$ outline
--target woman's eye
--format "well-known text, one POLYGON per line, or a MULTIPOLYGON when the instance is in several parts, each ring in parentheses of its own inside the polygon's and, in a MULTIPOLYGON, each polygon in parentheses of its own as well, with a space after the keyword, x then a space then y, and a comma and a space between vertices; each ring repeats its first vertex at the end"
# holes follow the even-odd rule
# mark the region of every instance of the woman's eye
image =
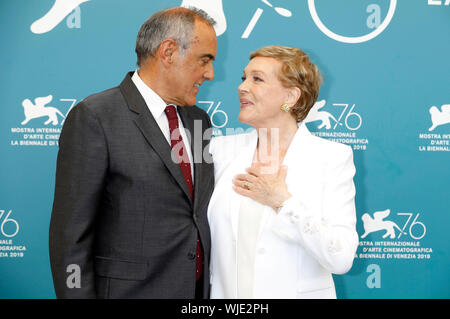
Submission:
MULTIPOLYGON (((258 82, 263 82, 263 79, 259 77, 254 76, 253 78, 252 76, 253 81, 258 82)), ((246 77, 242 76, 244 77, 241 77, 242 82, 244 82, 246 79, 246 77)))

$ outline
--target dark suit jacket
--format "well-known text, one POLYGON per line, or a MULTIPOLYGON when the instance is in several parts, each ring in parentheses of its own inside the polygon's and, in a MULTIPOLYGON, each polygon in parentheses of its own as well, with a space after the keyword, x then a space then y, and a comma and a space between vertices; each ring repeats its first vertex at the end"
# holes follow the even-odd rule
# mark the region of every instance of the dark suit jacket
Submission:
POLYGON ((80 102, 68 115, 61 134, 57 164, 55 192, 50 228, 50 259, 55 290, 57 298, 194 298, 196 265, 195 261, 197 233, 198 231, 204 251, 204 298, 209 297, 209 273, 210 235, 207 217, 207 207, 214 186, 213 165, 209 158, 206 163, 202 156, 210 142, 198 136, 211 126, 207 113, 195 106, 178 108, 184 127, 193 135, 190 139, 194 162, 194 202, 192 202, 179 165, 171 159, 171 147, 163 135, 139 92, 132 81, 130 72, 119 86, 91 96, 80 102), (76 282, 74 278, 75 272, 68 265, 78 265, 81 270, 81 288, 68 288, 67 281, 76 282), (194 124, 197 130, 194 137, 194 124))

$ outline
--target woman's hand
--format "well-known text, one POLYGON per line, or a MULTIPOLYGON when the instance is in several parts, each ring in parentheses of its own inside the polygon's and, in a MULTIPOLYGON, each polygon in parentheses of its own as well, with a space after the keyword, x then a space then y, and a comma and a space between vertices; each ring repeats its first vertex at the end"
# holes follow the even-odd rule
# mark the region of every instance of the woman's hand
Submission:
POLYGON ((239 194, 250 198, 264 205, 271 206, 277 213, 277 208, 280 207, 283 202, 292 196, 289 192, 286 185, 285 180, 287 172, 287 166, 281 166, 279 170, 273 174, 263 174, 262 169, 258 166, 254 165, 246 170, 248 174, 237 174, 233 180, 233 189, 239 194))

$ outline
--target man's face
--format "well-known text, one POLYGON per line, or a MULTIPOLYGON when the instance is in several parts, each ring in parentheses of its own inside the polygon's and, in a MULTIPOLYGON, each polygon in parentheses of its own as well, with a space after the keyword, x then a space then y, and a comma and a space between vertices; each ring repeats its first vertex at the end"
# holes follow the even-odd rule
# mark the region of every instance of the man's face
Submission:
POLYGON ((171 97, 172 103, 182 106, 193 106, 196 102, 196 96, 199 91, 199 87, 207 80, 214 80, 214 75, 213 62, 216 56, 217 46, 217 40, 214 28, 201 21, 195 21, 194 34, 189 48, 184 53, 183 57, 178 50, 174 55, 174 62, 172 70, 173 87, 171 97))

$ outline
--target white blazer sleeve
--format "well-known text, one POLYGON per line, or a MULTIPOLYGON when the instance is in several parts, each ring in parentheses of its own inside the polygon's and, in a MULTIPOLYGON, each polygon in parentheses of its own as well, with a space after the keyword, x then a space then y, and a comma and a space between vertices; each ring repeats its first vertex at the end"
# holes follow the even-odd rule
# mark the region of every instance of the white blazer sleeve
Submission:
POLYGON ((325 177, 323 192, 322 211, 308 207, 299 195, 292 197, 288 200, 274 219, 272 230, 287 241, 298 243, 325 268, 332 273, 343 274, 350 270, 358 244, 358 236, 356 231, 355 188, 353 180, 356 171, 353 162, 353 154, 350 147, 344 147, 345 151, 339 153, 343 155, 329 161, 325 177))

